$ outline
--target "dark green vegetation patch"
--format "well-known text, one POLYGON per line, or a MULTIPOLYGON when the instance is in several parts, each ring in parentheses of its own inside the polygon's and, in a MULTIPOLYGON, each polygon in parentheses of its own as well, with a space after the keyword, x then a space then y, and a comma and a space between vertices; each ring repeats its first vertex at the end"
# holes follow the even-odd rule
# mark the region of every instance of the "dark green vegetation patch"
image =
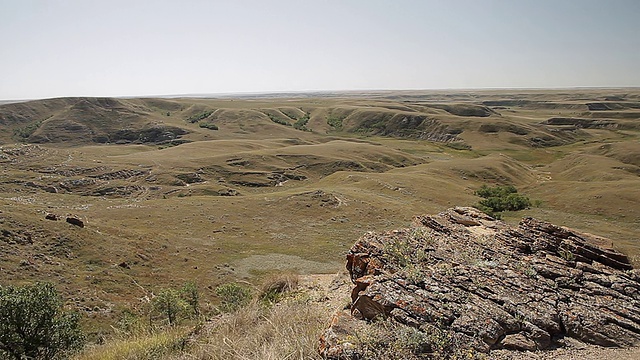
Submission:
POLYGON ((518 193, 517 189, 511 185, 490 187, 486 185, 484 185, 474 193, 483 198, 478 204, 479 209, 488 214, 492 215, 499 212, 523 210, 531 206, 531 200, 526 196, 518 193))

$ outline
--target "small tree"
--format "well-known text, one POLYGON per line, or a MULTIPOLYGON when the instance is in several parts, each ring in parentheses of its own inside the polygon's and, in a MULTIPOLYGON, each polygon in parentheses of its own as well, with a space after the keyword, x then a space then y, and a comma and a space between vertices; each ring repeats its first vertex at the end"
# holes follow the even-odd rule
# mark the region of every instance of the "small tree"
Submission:
POLYGON ((185 302, 186 302, 191 312, 194 317, 198 317, 200 315, 199 300, 199 294, 197 285, 194 281, 190 281, 185 283, 181 290, 181 293, 185 302))
POLYGON ((79 328, 79 314, 62 311, 62 301, 53 285, 49 283, 37 283, 32 285, 20 286, 0 286, 0 358, 27 359, 45 359, 64 358, 71 353, 80 349, 84 342, 84 337, 79 328))
POLYGON ((159 292, 157 296, 153 298, 152 303, 154 310, 167 318, 169 325, 173 325, 177 323, 178 318, 186 309, 187 305, 181 297, 179 292, 173 289, 164 289, 159 292))

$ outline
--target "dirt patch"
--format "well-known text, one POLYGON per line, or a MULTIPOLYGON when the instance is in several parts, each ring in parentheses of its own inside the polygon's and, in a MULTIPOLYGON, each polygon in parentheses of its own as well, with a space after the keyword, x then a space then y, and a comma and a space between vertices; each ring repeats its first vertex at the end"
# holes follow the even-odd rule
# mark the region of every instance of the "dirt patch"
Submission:
POLYGON ((277 271, 288 271, 303 274, 321 274, 334 273, 345 266, 340 262, 321 262, 308 260, 298 256, 274 253, 263 255, 254 255, 240 260, 234 263, 235 275, 241 278, 248 278, 257 273, 277 271))

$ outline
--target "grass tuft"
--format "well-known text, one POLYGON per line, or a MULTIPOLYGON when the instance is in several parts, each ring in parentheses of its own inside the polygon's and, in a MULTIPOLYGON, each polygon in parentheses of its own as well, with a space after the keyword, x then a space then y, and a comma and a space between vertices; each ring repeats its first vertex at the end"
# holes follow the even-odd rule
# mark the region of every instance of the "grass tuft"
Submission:
POLYGON ((183 359, 221 360, 248 359, 320 359, 317 349, 319 335, 325 326, 329 314, 309 305, 303 300, 288 299, 270 307, 265 307, 259 302, 254 302, 248 306, 240 309, 236 312, 222 315, 206 326, 202 334, 189 353, 183 359))
POLYGON ((275 303, 279 301, 284 294, 296 290, 298 287, 299 279, 298 275, 292 274, 279 274, 266 278, 259 290, 258 298, 269 303, 275 303))
POLYGON ((96 346, 88 349, 72 358, 74 360, 136 360, 165 358, 172 354, 177 354, 184 350, 188 333, 187 328, 179 328, 158 332, 143 334, 139 334, 132 337, 112 340, 103 345, 96 346))

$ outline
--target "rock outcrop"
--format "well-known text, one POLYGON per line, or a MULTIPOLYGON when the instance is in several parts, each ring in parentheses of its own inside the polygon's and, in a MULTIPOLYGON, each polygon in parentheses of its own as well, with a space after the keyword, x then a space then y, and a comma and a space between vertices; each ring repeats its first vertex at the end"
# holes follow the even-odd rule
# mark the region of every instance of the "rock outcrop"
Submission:
POLYGON ((433 354, 444 349, 443 344, 470 352, 487 353, 494 349, 541 350, 562 346, 572 338, 581 342, 610 347, 626 347, 640 344, 640 271, 634 270, 626 256, 614 250, 609 240, 530 218, 523 219, 518 227, 512 227, 472 208, 454 208, 437 215, 416 217, 412 228, 388 232, 383 234, 367 233, 353 245, 347 256, 347 266, 353 285, 350 309, 338 312, 321 338, 320 352, 327 359, 357 359, 365 357, 357 339, 363 338, 357 332, 358 323, 391 322, 412 330, 427 342, 437 333, 442 344, 424 344, 411 350, 416 354, 433 354))

